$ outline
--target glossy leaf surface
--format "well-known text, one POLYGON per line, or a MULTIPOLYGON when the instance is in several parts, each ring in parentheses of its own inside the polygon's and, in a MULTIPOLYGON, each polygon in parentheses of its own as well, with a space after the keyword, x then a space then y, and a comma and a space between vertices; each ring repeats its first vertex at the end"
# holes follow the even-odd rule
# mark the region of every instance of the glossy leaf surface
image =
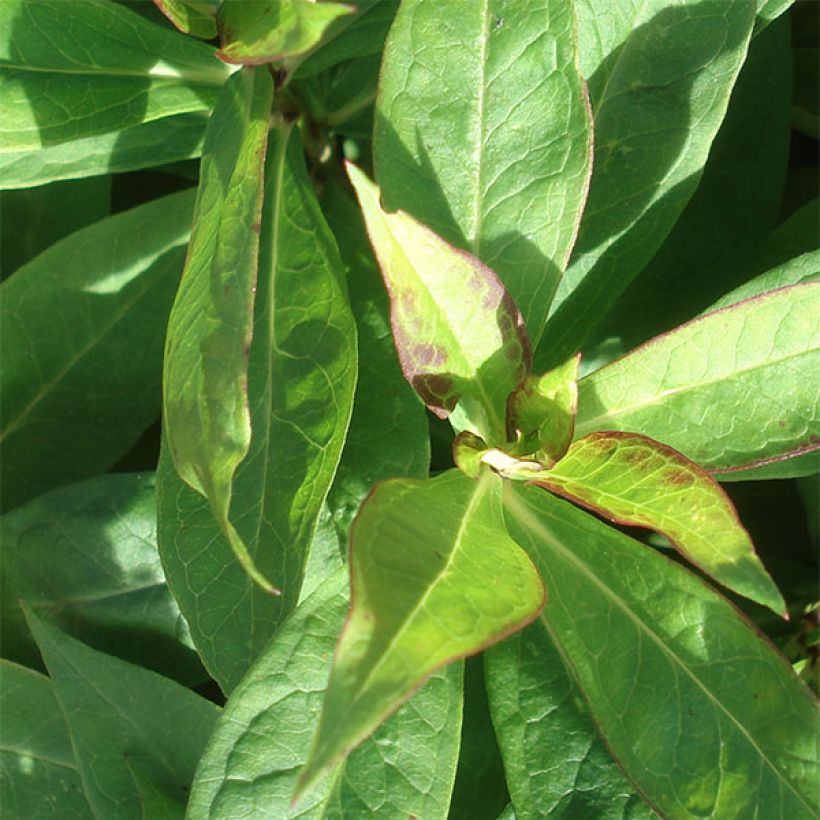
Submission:
POLYGON ((33 149, 110 132, 183 113, 210 110, 229 71, 214 58, 214 50, 179 33, 152 24, 123 6, 102 0, 5 0, 0 7, 0 143, 3 151, 33 149))
POLYGON ((238 532, 261 571, 281 584, 282 596, 276 600, 254 584, 235 561, 204 499, 176 478, 165 456, 159 467, 159 528, 160 548, 169 583, 192 629, 192 635, 207 668, 227 693, 236 685, 281 621, 297 605, 306 557, 322 506, 337 467, 351 413, 356 377, 356 330, 342 279, 342 266, 334 239, 319 209, 308 178, 297 131, 272 132, 266 168, 266 188, 258 283, 247 386, 252 434, 248 456, 237 469, 231 515, 238 532))
POLYGON ((506 485, 505 513, 512 534, 533 557, 552 595, 537 624, 554 641, 585 696, 612 753, 649 802, 664 816, 755 815, 777 818, 808 818, 816 815, 817 750, 815 732, 817 709, 813 699, 779 654, 728 603, 682 567, 558 499, 534 488, 506 485))
POLYGON ((191 193, 181 192, 108 218, 65 238, 24 266, 0 287, 0 345, 3 351, 0 367, 2 412, 0 485, 5 510, 18 505, 51 488, 88 477, 111 467, 134 443, 159 414, 163 336, 184 260, 193 204, 191 193))
POLYGON ((595 152, 589 198, 572 261, 559 289, 536 362, 539 368, 557 364, 576 352, 628 283, 654 255, 695 189, 714 138, 723 119, 737 74, 744 60, 754 20, 754 0, 654 0, 638 3, 628 0, 582 0, 576 4, 582 74, 588 79, 595 124, 595 152))
POLYGON ((209 41, 217 36, 216 18, 216 11, 220 0, 153 0, 159 9, 180 31, 209 41))
POLYGON ((444 4, 435 0, 403 2, 385 47, 374 135, 375 174, 389 210, 403 208, 453 244, 472 253, 497 272, 521 310, 534 343, 539 340, 547 312, 576 235, 586 195, 591 156, 591 126, 585 89, 578 73, 572 5, 568 0, 459 0, 444 4))
POLYGON ((473 654, 533 620, 544 603, 545 591, 529 559, 505 533, 501 508, 501 482, 489 473, 476 482, 453 470, 431 480, 417 481, 399 479, 378 484, 361 509, 351 531, 351 608, 338 644, 321 719, 308 762, 300 775, 299 789, 301 793, 368 735, 438 668, 451 661, 473 654))
POLYGON ((493 722, 501 750, 516 817, 526 820, 537 817, 592 818, 603 820, 637 820, 656 816, 634 791, 601 739, 576 683, 565 667, 560 653, 537 622, 485 653, 486 678, 493 722))
POLYGON ((380 265, 390 298, 392 331, 404 375, 431 410, 444 419, 458 407, 453 425, 473 430, 491 442, 506 441, 506 399, 528 372, 530 348, 521 316, 496 274, 475 258, 451 246, 405 212, 386 213, 379 203, 379 189, 351 164, 347 169, 358 195, 373 248, 380 265))
POLYGON ((260 3, 253 0, 223 0, 217 16, 222 47, 218 53, 220 58, 230 63, 257 65, 298 57, 318 45, 330 25, 338 18, 349 15, 355 10, 353 6, 332 2, 315 2, 311 0, 270 0, 260 3))
POLYGON ((32 666, 40 665, 39 655, 26 625, 18 601, 25 600, 29 607, 84 642, 194 686, 207 678, 195 654, 187 625, 166 585, 157 550, 155 488, 153 475, 124 474, 103 476, 55 490, 0 518, 0 612, 0 640, 4 657, 32 666))
POLYGON ((537 485, 578 502, 618 523, 648 527, 667 536, 682 554, 723 585, 783 615, 787 612, 785 602, 755 553, 753 545, 730 500, 713 478, 678 452, 651 439, 633 433, 606 432, 591 434, 574 442, 565 456, 542 478, 536 480, 537 485))
POLYGON ((395 477, 422 478, 427 475, 430 461, 430 448, 426 415, 423 405, 403 377, 391 335, 388 298, 356 204, 338 185, 327 184, 322 199, 323 209, 338 243, 342 258, 348 269, 347 279, 352 308, 357 320, 359 370, 353 412, 338 471, 329 494, 329 501, 337 527, 346 535, 353 517, 370 488, 378 481, 395 477))
POLYGON ((36 672, 5 660, 0 660, 0 712, 3 716, 0 726, 0 799, 4 814, 10 817, 58 816, 67 820, 89 820, 93 815, 84 795, 67 728, 50 680, 36 672))
POLYGON ((235 470, 249 450, 251 434, 247 392, 247 371, 252 331, 264 176, 263 171, 273 84, 266 70, 239 71, 226 85, 207 130, 191 240, 183 276, 169 320, 163 377, 163 420, 167 446, 182 480, 208 499, 215 518, 242 565, 259 584, 270 589, 270 584, 256 569, 246 547, 229 518, 235 470))
POLYGON ((238 816, 252 806, 255 817, 277 819, 296 817, 314 818, 375 816, 446 818, 455 771, 461 726, 462 676, 459 664, 436 673, 419 692, 343 762, 339 764, 333 775, 291 807, 299 767, 307 758, 328 677, 336 640, 344 620, 348 602, 346 573, 336 573, 297 609, 268 645, 233 694, 203 756, 196 775, 189 808, 189 819, 238 816))
POLYGON ((718 473, 777 460, 818 447, 818 395, 811 380, 803 376, 820 367, 820 284, 802 284, 782 289, 747 300, 699 318, 649 342, 624 357, 580 380, 577 436, 598 430, 621 430, 642 433, 672 446, 710 472, 718 473))
POLYGON ((126 764, 125 756, 132 757, 162 792, 183 802, 196 765, 220 711, 215 705, 176 683, 149 671, 96 651, 68 636, 46 621, 28 612, 29 624, 47 664, 68 728, 87 798, 96 816, 115 818, 143 818, 139 794, 126 764))

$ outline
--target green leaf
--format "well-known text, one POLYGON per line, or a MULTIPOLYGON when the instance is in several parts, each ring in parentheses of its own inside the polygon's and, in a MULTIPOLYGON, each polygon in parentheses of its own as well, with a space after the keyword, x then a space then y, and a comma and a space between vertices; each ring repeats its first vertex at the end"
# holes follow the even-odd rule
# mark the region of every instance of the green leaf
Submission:
POLYGON ((745 58, 754 19, 753 0, 649 0, 637 6, 630 0, 579 0, 577 10, 582 74, 588 79, 595 123, 595 152, 589 198, 572 261, 558 291, 536 360, 540 369, 559 363, 581 348, 599 320, 659 248, 697 186, 713 140, 724 117, 735 79, 745 58))
POLYGON ((750 262, 760 238, 767 236, 778 222, 789 149, 789 103, 792 80, 790 53, 790 26, 786 18, 753 42, 734 88, 724 120, 716 136, 697 189, 657 253, 621 295, 595 333, 595 340, 618 337, 626 350, 695 316, 721 295, 750 277, 750 262))
POLYGON ((335 473, 351 415, 356 377, 356 330, 343 283, 343 268, 334 239, 321 214, 308 177, 298 132, 288 128, 272 133, 266 164, 266 188, 253 334, 247 380, 251 435, 250 451, 237 470, 230 516, 259 569, 282 584, 282 596, 276 600, 256 585, 237 564, 204 499, 177 479, 164 454, 158 472, 158 504, 160 548, 169 583, 190 626, 195 643, 207 668, 227 693, 236 685, 279 624, 298 603, 306 557, 325 498, 335 473))
POLYGON ((422 481, 399 479, 378 484, 361 509, 351 532, 351 609, 338 644, 318 731, 308 760, 300 776, 298 790, 301 794, 367 736, 435 670, 451 661, 473 654, 530 622, 543 606, 545 591, 529 559, 505 533, 501 508, 501 482, 489 472, 476 482, 453 470, 436 478, 422 481))
POLYGON ((176 683, 149 671, 96 651, 70 637, 28 611, 29 624, 44 657, 69 729, 77 763, 88 800, 96 816, 110 818, 142 818, 139 794, 126 764, 126 756, 133 759, 160 790, 184 803, 199 758, 220 712, 215 705, 176 683))
POLYGON ((227 82, 207 130, 192 235, 182 280, 168 323, 163 380, 165 437, 176 468, 184 482, 208 499, 213 513, 241 565, 262 586, 278 593, 258 570, 229 517, 235 469, 249 451, 251 435, 247 390, 247 372, 252 329, 264 176, 264 161, 273 88, 270 76, 265 70, 244 70, 227 82))
POLYGON ((354 17, 340 17, 335 25, 347 24, 345 28, 329 42, 324 42, 302 62, 294 72, 294 78, 304 78, 313 76, 346 61, 381 54, 387 34, 399 6, 399 0, 359 0, 355 4, 358 11, 354 17))
POLYGON ((220 0, 153 0, 156 6, 180 31, 202 39, 209 40, 213 39, 217 36, 216 15, 220 0))
POLYGON ((18 818, 59 817, 68 820, 88 820, 94 816, 84 796, 71 745, 70 737, 50 680, 34 671, 0 659, 0 712, 3 716, 0 726, 0 800, 5 816, 18 818))
POLYGON ((732 472, 721 473, 716 476, 722 483, 753 480, 788 479, 809 476, 820 473, 820 452, 814 451, 783 460, 748 469, 743 469, 732 472))
POLYGON ((138 793, 142 815, 142 820, 183 820, 185 813, 185 804, 159 790, 151 778, 137 762, 126 756, 125 761, 138 793))
POLYGON ((566 455, 535 484, 582 504, 618 523, 650 528, 666 536, 683 555, 723 585, 785 616, 786 604, 756 554, 748 534, 742 525, 730 500, 714 479, 678 452, 645 436, 620 432, 591 433, 573 443, 566 455))
POLYGON ((359 374, 350 426, 338 470, 328 497, 337 526, 346 535, 352 520, 366 494, 377 481, 393 477, 423 478, 427 476, 430 459, 428 428, 424 407, 403 377, 390 331, 388 298, 368 241, 360 211, 354 202, 337 183, 329 181, 323 193, 322 204, 348 270, 348 284, 353 312, 357 319, 359 374))
POLYGON ((322 508, 308 553, 298 605, 306 599, 331 576, 336 574, 345 564, 343 554, 346 550, 346 543, 343 547, 329 507, 326 503, 322 508))
MULTIPOLYGON (((110 215, 111 206, 111 178, 104 176, 91 179, 46 185, 33 189, 0 192, 0 275, 5 278, 58 240, 110 215)), ((0 161, 7 155, 0 153, 0 161)))
POLYGON ((795 0, 757 0, 757 16, 755 22, 755 27, 754 34, 757 35, 773 21, 786 12, 793 4, 795 0))
POLYGON ((552 595, 537 624, 555 644, 579 685, 613 755, 650 804, 664 816, 754 816, 791 819, 817 816, 816 706, 811 695, 768 642, 743 619, 734 608, 684 568, 560 500, 531 488, 508 483, 505 489, 505 507, 512 534, 532 555, 552 595))
POLYGON ((27 188, 61 180, 133 171, 198 157, 202 149, 202 138, 207 119, 203 114, 194 113, 174 116, 103 135, 89 137, 42 148, 35 152, 29 150, 0 152, 0 189, 27 188))
POLYGON ((508 401, 508 423, 518 432, 518 440, 512 450, 519 455, 531 455, 547 466, 551 466, 564 456, 572 440, 578 404, 578 391, 577 384, 580 362, 580 353, 560 366, 539 377, 530 375, 519 389, 510 395, 508 401))
POLYGON ((0 486, 5 509, 19 505, 49 489, 105 471, 126 453, 159 413, 163 337, 168 315, 183 264, 193 202, 190 192, 178 193, 108 218, 62 239, 19 270, 0 287, 0 400, 2 408, 0 486))
POLYGON ((537 622, 485 653, 487 684, 492 718, 504 761, 508 786, 519 818, 531 818, 544 816, 604 820, 647 819, 656 815, 641 800, 610 755, 583 700, 577 684, 565 668, 561 654, 537 622))
POLYGON ((427 820, 445 819, 455 772, 461 726, 462 684, 461 664, 455 664, 434 675, 428 683, 375 733, 338 766, 332 777, 306 795, 294 809, 290 806, 299 766, 306 760, 330 670, 333 647, 344 620, 348 602, 346 575, 341 573, 329 579, 292 614, 233 693, 203 755, 191 793, 188 820, 217 817, 239 817, 251 809, 254 817, 276 820, 293 817, 418 817, 427 820))
POLYGON ((662 441, 714 474, 783 459, 818 447, 820 432, 817 392, 811 379, 805 376, 820 367, 820 284, 800 284, 764 294, 698 318, 651 341, 622 358, 582 379, 579 385, 579 410, 576 429, 578 437, 597 430, 622 430, 640 433, 662 441))
POLYGON ((381 208, 378 188, 352 164, 347 167, 364 214, 368 232, 390 296, 392 332, 405 378, 435 414, 444 419, 455 410, 453 426, 474 431, 493 443, 507 440, 506 403, 508 394, 518 386, 528 372, 530 347, 520 314, 495 273, 469 255, 452 247, 405 212, 387 213, 381 208))
POLYGON ((318 45, 333 22, 354 12, 356 7, 340 3, 309 0, 268 0, 262 3, 251 0, 223 0, 217 15, 221 46, 218 56, 228 63, 259 65, 301 56, 318 45))
POLYGON ((128 9, 103 0, 4 0, 0 7, 0 142, 3 151, 22 151, 115 131, 178 114, 211 109, 230 70, 214 58, 214 49, 149 22, 128 9))
POLYGON ((522 312, 534 344, 538 343, 552 298, 574 242, 589 183, 592 132, 585 88, 577 68, 575 25, 571 0, 521 0, 517 3, 477 0, 404 0, 387 40, 381 76, 374 137, 376 176, 389 210, 405 209, 451 243, 466 250, 496 270, 522 312))
POLYGON ((103 476, 53 491, 0 518, 0 607, 0 639, 4 656, 29 665, 39 665, 39 654, 25 624, 19 601, 24 598, 31 610, 40 613, 68 633, 97 648, 192 685, 206 681, 206 675, 195 654, 187 625, 166 585, 156 545, 155 481, 152 475, 122 474, 103 476))

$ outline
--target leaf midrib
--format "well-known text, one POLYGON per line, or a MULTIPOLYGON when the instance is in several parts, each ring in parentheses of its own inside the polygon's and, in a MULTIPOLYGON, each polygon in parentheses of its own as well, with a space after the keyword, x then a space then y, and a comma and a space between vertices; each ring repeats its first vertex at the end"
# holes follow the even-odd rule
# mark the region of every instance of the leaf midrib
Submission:
MULTIPOLYGON (((631 609, 627 603, 597 577, 588 567, 569 550, 530 512, 529 505, 511 493, 505 495, 505 506, 509 507, 515 516, 524 521, 528 529, 538 531, 546 541, 582 574, 588 578, 617 609, 621 610, 634 625, 639 633, 644 633, 648 639, 658 647, 662 655, 666 656, 673 666, 680 669, 704 694, 717 712, 725 715, 738 731, 758 753, 761 759, 775 775, 778 781, 786 785, 802 805, 813 815, 814 810, 796 788, 772 762, 742 724, 711 691, 708 687, 659 636, 631 609)), ((546 625, 546 608, 538 618, 546 625)))

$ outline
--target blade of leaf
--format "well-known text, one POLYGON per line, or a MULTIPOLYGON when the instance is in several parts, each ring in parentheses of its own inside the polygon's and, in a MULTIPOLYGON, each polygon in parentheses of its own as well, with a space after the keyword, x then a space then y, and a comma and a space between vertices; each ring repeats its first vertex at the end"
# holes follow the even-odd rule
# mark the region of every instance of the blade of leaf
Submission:
POLYGON ((384 286, 369 244, 360 212, 355 203, 339 185, 330 180, 325 187, 322 198, 323 209, 337 240, 342 257, 348 268, 348 284, 353 312, 357 319, 359 374, 350 426, 338 470, 328 498, 337 525, 346 538, 352 520, 365 496, 377 481, 395 477, 422 478, 428 475, 430 448, 426 415, 423 406, 403 377, 390 334, 389 305, 384 286))
POLYGON ((754 20, 754 0, 648 0, 637 7, 631 0, 579 0, 577 10, 582 74, 588 79, 595 124, 595 153, 588 201, 573 258, 552 305, 547 329, 536 355, 537 369, 544 370, 561 362, 580 349, 603 315, 658 249, 697 186, 713 140, 724 117, 734 82, 745 58, 754 20))
POLYGON ((138 793, 141 810, 142 820, 183 820, 185 813, 185 804, 159 789, 141 765, 126 755, 125 762, 138 793))
POLYGON ((250 0, 223 0, 216 17, 222 45, 218 55, 224 62, 251 65, 258 65, 298 57, 316 47, 321 41, 327 30, 338 18, 352 14, 356 7, 340 3, 309 0, 270 0, 264 4, 250 0))
POLYGON ((547 312, 574 243, 589 183, 592 132, 585 87, 578 72, 573 4, 568 0, 520 0, 516 3, 481 0, 404 0, 387 40, 381 76, 374 135, 375 172, 389 210, 403 208, 453 244, 467 250, 497 272, 522 312, 534 345, 540 338, 547 312))
POLYGON ((189 805, 189 820, 239 816, 251 804, 258 816, 278 820, 295 817, 309 818, 387 816, 446 819, 456 767, 461 727, 462 691, 462 664, 454 664, 434 675, 418 694, 335 769, 334 775, 308 794, 293 811, 289 808, 300 765, 306 760, 328 677, 335 643, 348 606, 347 573, 338 573, 320 586, 293 614, 271 641, 233 693, 205 751, 196 774, 189 805))
POLYGON ((220 0, 153 0, 156 6, 179 30, 192 36, 207 40, 213 39, 217 36, 216 13, 220 0))
POLYGON ((583 700, 577 685, 565 668, 561 654, 537 622, 485 652, 486 679, 492 717, 504 761, 508 784, 518 818, 544 817, 591 818, 598 820, 647 820, 656 816, 635 792, 609 753, 583 700))
POLYGON ((449 245, 405 212, 387 213, 380 206, 378 188, 358 169, 349 164, 347 169, 363 211, 369 235, 390 296, 392 333, 405 377, 435 414, 444 419, 459 406, 453 425, 473 430, 490 442, 506 442, 506 403, 508 394, 517 387, 529 370, 529 343, 520 314, 496 274, 473 257, 449 245))
POLYGON ((211 109, 230 70, 214 58, 214 50, 179 33, 150 23, 129 9, 106 0, 3 0, 0 6, 0 152, 33 149, 119 130, 173 115, 211 109))
POLYGON ((89 803, 97 817, 142 818, 139 794, 125 762, 126 756, 132 757, 162 792, 184 802, 198 760, 220 712, 217 706, 176 683, 149 671, 96 651, 68 636, 27 610, 27 619, 44 657, 69 729, 77 763, 89 803))
POLYGON ((279 624, 296 605, 299 598, 305 562, 325 497, 333 480, 349 424, 356 382, 356 331, 343 280, 343 266, 332 235, 320 211, 306 169, 299 131, 287 127, 271 133, 266 169, 266 191, 253 334, 247 380, 252 434, 249 453, 237 469, 231 514, 241 538, 262 571, 275 577, 282 585, 282 596, 275 600, 252 582, 237 564, 204 499, 176 478, 165 451, 158 470, 158 505, 160 550, 168 581, 190 626, 195 643, 207 668, 227 693, 237 684, 279 624))
POLYGON ((159 414, 163 336, 185 254, 193 203, 191 192, 180 192, 108 218, 63 239, 23 267, 0 287, 0 417, 0 492, 5 510, 18 506, 46 490, 103 472, 118 461, 159 414))
POLYGON ((206 132, 204 152, 192 234, 183 277, 168 323, 163 380, 163 416, 165 437, 180 478, 208 499, 213 513, 241 565, 262 587, 278 592, 258 570, 229 517, 235 470, 249 450, 251 434, 247 392, 247 372, 257 274, 259 233, 262 206, 264 160, 273 90, 270 75, 264 70, 245 70, 234 75, 226 84, 206 132))
POLYGON ((726 814, 798 819, 816 817, 818 772, 816 735, 817 708, 810 694, 772 646, 738 614, 735 609, 684 568, 564 502, 534 488, 508 483, 505 488, 505 510, 512 535, 528 550, 553 594, 538 623, 557 647, 581 689, 613 755, 644 796, 663 816, 722 816, 726 814))
POLYGON ((755 22, 754 34, 757 35, 772 22, 787 11, 793 4, 795 0, 757 0, 757 16, 755 22))
POLYGON ((579 410, 575 435, 582 436, 597 430, 635 431, 666 443, 712 473, 780 460, 820 446, 820 398, 811 379, 805 376, 820 367, 820 284, 800 284, 774 291, 708 314, 650 341, 624 357, 582 379, 579 385, 579 410))
POLYGON ((541 478, 532 483, 584 505, 618 523, 650 528, 665 535, 683 555, 724 586, 786 617, 786 605, 779 591, 757 556, 752 543, 730 500, 717 482, 695 464, 670 447, 638 434, 618 432, 591 433, 574 442, 565 456, 541 478))
POLYGON ((154 475, 120 474, 103 476, 53 491, 0 518, 0 639, 5 657, 33 666, 40 666, 39 652, 25 624, 19 601, 24 598, 31 609, 44 616, 68 633, 99 649, 194 686, 208 679, 195 653, 188 628, 166 585, 157 550, 155 486, 154 475))
POLYGON ((367 499, 353 525, 350 544, 351 580, 351 608, 337 647, 319 727, 308 760, 299 777, 298 794, 302 794, 361 741, 414 692, 431 673, 448 662, 473 654, 532 621, 544 604, 545 591, 529 559, 506 534, 501 516, 500 481, 488 472, 476 482, 455 470, 426 481, 396 480, 381 483, 367 499))
POLYGON ((71 820, 87 820, 93 816, 85 797, 71 746, 70 736, 54 692, 54 686, 48 678, 33 671, 5 660, 0 660, 0 713, 4 717, 0 723, 0 802, 6 815, 21 818, 33 818, 47 814, 71 820))

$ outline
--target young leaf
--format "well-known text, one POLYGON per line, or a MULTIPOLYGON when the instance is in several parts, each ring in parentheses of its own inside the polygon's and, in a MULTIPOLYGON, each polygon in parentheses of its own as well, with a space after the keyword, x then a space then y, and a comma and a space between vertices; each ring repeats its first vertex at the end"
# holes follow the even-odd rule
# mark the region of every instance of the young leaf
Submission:
POLYGON ((578 394, 577 382, 580 364, 580 353, 560 366, 539 377, 530 375, 519 389, 510 395, 508 401, 508 423, 518 434, 518 440, 513 449, 519 455, 532 455, 547 466, 551 466, 564 456, 572 440, 577 410, 578 394))
POLYGON ((299 767, 307 759, 315 723, 318 718, 332 660, 333 647, 343 623, 348 602, 346 573, 339 573, 328 580, 295 611, 268 645, 233 693, 199 763, 190 799, 188 820, 241 816, 249 805, 264 809, 264 816, 279 819, 295 817, 365 817, 374 816, 415 817, 433 820, 446 818, 455 773, 461 727, 462 693, 461 664, 454 664, 434 675, 413 699, 392 716, 376 732, 337 767, 333 775, 306 795, 295 809, 289 809, 299 767))
POLYGON ((389 210, 404 209, 455 245, 466 250, 496 271, 520 308, 534 344, 538 343, 550 303, 574 243, 589 183, 592 132, 585 87, 578 71, 573 3, 568 0, 521 0, 515 3, 480 0, 404 0, 388 37, 382 68, 374 134, 375 172, 389 210))
POLYGON ((69 637, 44 620, 27 611, 27 619, 44 657, 69 729, 77 763, 89 803, 97 817, 142 818, 139 793, 126 764, 126 757, 132 757, 160 791, 184 803, 198 760, 220 712, 215 705, 176 683, 149 671, 96 651, 69 637))
POLYGON ((334 21, 355 11, 355 7, 337 2, 316 2, 312 0, 270 0, 264 4, 251 0, 223 0, 217 15, 221 46, 218 56, 226 62, 250 65, 258 65, 297 57, 309 51, 320 43, 328 28, 334 21))
POLYGON ((205 115, 194 113, 174 116, 103 135, 89 137, 42 148, 37 151, 0 151, 0 190, 34 187, 57 181, 133 171, 198 157, 202 148, 202 139, 207 119, 205 115))
POLYGON ((63 239, 20 269, 0 287, 0 408, 0 492, 5 510, 21 504, 49 489, 103 472, 124 455, 159 413, 163 335, 185 256, 193 203, 190 192, 181 192, 112 216, 63 239))
POLYGON ((619 432, 591 433, 573 443, 566 455, 551 469, 532 483, 578 502, 618 523, 647 527, 666 535, 682 554, 723 585, 785 616, 785 602, 757 556, 748 534, 740 522, 731 502, 717 482, 695 464, 673 449, 642 435, 619 432))
POLYGON ((0 639, 4 656, 28 665, 39 665, 39 653, 27 629, 19 603, 23 598, 32 610, 46 617, 65 631, 100 650, 109 652, 193 686, 208 679, 196 656, 188 629, 166 585, 156 545, 155 481, 152 475, 121 474, 103 476, 53 491, 0 518, 0 639))
POLYGON ((115 131, 174 115, 211 109, 230 70, 214 58, 214 50, 173 31, 154 25, 125 7, 103 0, 4 0, 0 5, 0 142, 4 151, 33 149, 115 131))
POLYGON ((632 0, 581 0, 577 5, 581 70, 589 82, 595 125, 595 152, 589 197, 573 258, 550 310, 549 325, 535 358, 539 370, 559 363, 578 350, 612 304, 655 253, 696 188, 714 138, 723 119, 737 74, 746 55, 754 18, 754 0, 650 0, 636 8, 632 0))
POLYGON ((154 0, 155 4, 164 15, 181 31, 192 36, 207 40, 213 39, 217 36, 216 13, 220 0, 154 0))
POLYGON ((455 470, 426 481, 396 480, 381 483, 367 499, 353 525, 350 544, 351 578, 351 608, 338 644, 318 731, 308 760, 300 776, 298 792, 303 794, 321 775, 377 728, 431 673, 448 662, 474 653, 529 623, 543 607, 545 590, 529 559, 505 533, 501 508, 501 482, 488 472, 478 481, 471 480, 455 470))
POLYGON ((326 495, 335 474, 350 418, 356 381, 356 330, 343 281, 343 268, 335 242, 319 208, 306 169, 302 144, 297 129, 285 127, 272 131, 266 164, 266 183, 253 335, 247 380, 252 435, 248 454, 237 469, 231 515, 240 536, 262 571, 282 584, 282 596, 276 600, 255 585, 236 562, 204 499, 177 479, 164 456, 160 460, 158 503, 160 548, 169 583, 190 626, 195 643, 208 669, 227 693, 236 685, 279 624, 298 603, 306 557, 326 495))
POLYGON ((75 820, 86 820, 93 815, 84 795, 67 728, 54 692, 53 684, 48 678, 33 671, 5 660, 0 660, 0 713, 4 717, 0 723, 0 801, 7 816, 21 818, 49 816, 75 820))
POLYGON ((746 300, 701 317, 652 340, 621 359, 583 378, 579 384, 579 410, 575 435, 610 429, 637 432, 665 442, 714 474, 778 460, 820 447, 820 409, 815 384, 805 374, 815 372, 820 364, 820 284, 799 284, 746 300))
POLYGON ((476 432, 491 443, 507 442, 506 403, 508 394, 518 386, 528 372, 530 347, 520 314, 495 273, 473 257, 449 245, 405 212, 387 213, 381 208, 378 188, 356 167, 348 164, 348 172, 360 201, 371 241, 391 299, 391 322, 394 340, 405 377, 435 414, 444 419, 459 405, 453 424, 476 432))
POLYGON ((817 811, 816 703, 779 654, 728 603, 682 567, 564 502, 534 488, 508 482, 505 488, 505 513, 512 535, 530 552, 552 594, 537 624, 558 649, 580 687, 614 757, 650 804, 664 816, 750 816, 811 819, 817 811))
POLYGON ((537 622, 489 650, 484 655, 488 693, 492 718, 504 762, 508 785, 518 818, 555 817, 606 820, 646 820, 657 817, 635 792, 608 751, 583 700, 577 684, 566 669, 560 652, 537 622))
POLYGON ((185 482, 208 499, 217 522, 243 567, 262 586, 277 592, 253 565, 253 560, 229 518, 235 470, 249 450, 251 433, 247 392, 247 373, 256 283, 265 155, 273 81, 266 70, 243 70, 228 80, 207 130, 191 240, 183 276, 168 324, 163 380, 165 437, 177 471, 185 482))
POLYGON ((336 524, 345 537, 361 503, 375 482, 394 477, 422 478, 427 476, 430 462, 429 432, 424 407, 403 377, 390 334, 389 305, 382 279, 372 253, 359 209, 340 185, 330 179, 323 190, 322 207, 339 245, 342 258, 348 269, 347 277, 352 309, 357 319, 359 374, 352 416, 339 467, 328 497, 336 524))

